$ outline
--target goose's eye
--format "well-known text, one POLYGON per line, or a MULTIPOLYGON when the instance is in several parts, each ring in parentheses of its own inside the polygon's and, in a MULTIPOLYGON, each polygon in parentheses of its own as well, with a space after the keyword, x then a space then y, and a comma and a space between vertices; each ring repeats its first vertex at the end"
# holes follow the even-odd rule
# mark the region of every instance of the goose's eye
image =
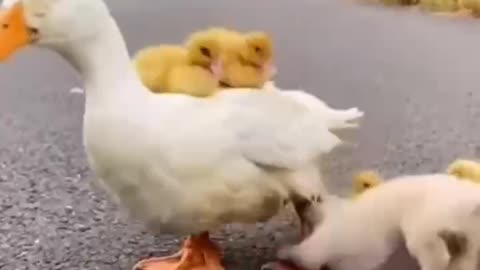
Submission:
POLYGON ((206 57, 211 58, 211 53, 209 49, 205 47, 201 46, 203 47, 200 47, 200 50, 201 54, 205 56, 206 57))

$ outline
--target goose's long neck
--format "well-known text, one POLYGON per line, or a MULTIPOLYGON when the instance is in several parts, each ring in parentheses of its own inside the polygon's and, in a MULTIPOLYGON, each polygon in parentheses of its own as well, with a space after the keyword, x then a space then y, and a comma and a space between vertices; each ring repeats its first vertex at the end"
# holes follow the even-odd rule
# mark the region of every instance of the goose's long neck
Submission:
POLYGON ((95 35, 78 40, 63 46, 59 51, 77 70, 81 74, 85 85, 87 106, 91 103, 101 103, 107 100, 111 99, 112 95, 126 94, 131 95, 141 94, 138 88, 142 89, 141 82, 139 81, 130 59, 125 41, 116 23, 113 18, 109 17, 99 25, 99 30, 95 35), (131 91, 131 93, 121 93, 118 91, 131 91))

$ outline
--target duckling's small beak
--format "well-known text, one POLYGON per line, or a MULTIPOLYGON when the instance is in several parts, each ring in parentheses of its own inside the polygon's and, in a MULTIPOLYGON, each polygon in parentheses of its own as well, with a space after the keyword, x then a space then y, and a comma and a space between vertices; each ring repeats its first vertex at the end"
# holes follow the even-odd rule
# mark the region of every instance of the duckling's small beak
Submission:
POLYGON ((30 44, 32 40, 30 31, 26 23, 24 15, 24 9, 22 3, 18 3, 10 7, 1 9, 0 12, 0 62, 5 61, 8 57, 12 55, 18 50, 30 44))
POLYGON ((210 70, 215 78, 219 80, 223 77, 223 62, 219 60, 216 60, 215 62, 214 60, 210 66, 210 70))
POLYGON ((268 62, 266 62, 262 67, 264 73, 266 78, 269 79, 273 78, 276 74, 277 73, 277 69, 275 65, 270 61, 268 62))

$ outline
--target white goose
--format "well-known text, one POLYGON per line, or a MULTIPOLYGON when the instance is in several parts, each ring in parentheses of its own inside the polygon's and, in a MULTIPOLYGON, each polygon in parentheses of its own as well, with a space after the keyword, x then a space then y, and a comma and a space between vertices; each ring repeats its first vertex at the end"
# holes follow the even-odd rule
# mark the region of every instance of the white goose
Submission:
MULTIPOLYGON (((131 63, 123 37, 104 2, 100 0, 21 0, 2 10, 0 17, 0 60, 4 60, 22 47, 35 44, 55 51, 64 57, 83 77, 86 95, 84 121, 84 144, 89 162, 100 183, 117 201, 145 223, 154 233, 178 233, 191 235, 181 251, 172 256, 141 261, 136 268, 149 269, 174 269, 207 268, 222 269, 220 252, 208 238, 208 231, 226 223, 235 222, 250 223, 267 220, 278 212, 287 200, 292 200, 301 215, 303 207, 312 201, 319 201, 324 190, 317 166, 318 158, 333 149, 341 141, 326 128, 334 125, 327 115, 277 91, 226 91, 212 98, 205 99, 179 95, 153 95, 142 86, 131 63)), ((361 116, 358 112, 354 118, 361 116)))

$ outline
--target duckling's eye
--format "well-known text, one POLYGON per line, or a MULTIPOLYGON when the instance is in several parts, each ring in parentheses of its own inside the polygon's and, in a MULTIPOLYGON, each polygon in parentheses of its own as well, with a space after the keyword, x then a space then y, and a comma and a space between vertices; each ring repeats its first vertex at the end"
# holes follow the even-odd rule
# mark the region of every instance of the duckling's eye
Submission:
POLYGON ((256 53, 260 53, 261 52, 261 48, 259 46, 255 46, 254 49, 256 53))
POLYGON ((206 57, 211 58, 211 54, 209 49, 205 47, 201 46, 203 47, 200 47, 200 50, 201 54, 205 56, 206 57))
POLYGON ((368 188, 372 186, 368 183, 363 183, 363 187, 366 188, 368 188))
POLYGON ((5 23, 3 24, 2 25, 3 30, 4 29, 8 29, 10 25, 6 23, 5 23))

